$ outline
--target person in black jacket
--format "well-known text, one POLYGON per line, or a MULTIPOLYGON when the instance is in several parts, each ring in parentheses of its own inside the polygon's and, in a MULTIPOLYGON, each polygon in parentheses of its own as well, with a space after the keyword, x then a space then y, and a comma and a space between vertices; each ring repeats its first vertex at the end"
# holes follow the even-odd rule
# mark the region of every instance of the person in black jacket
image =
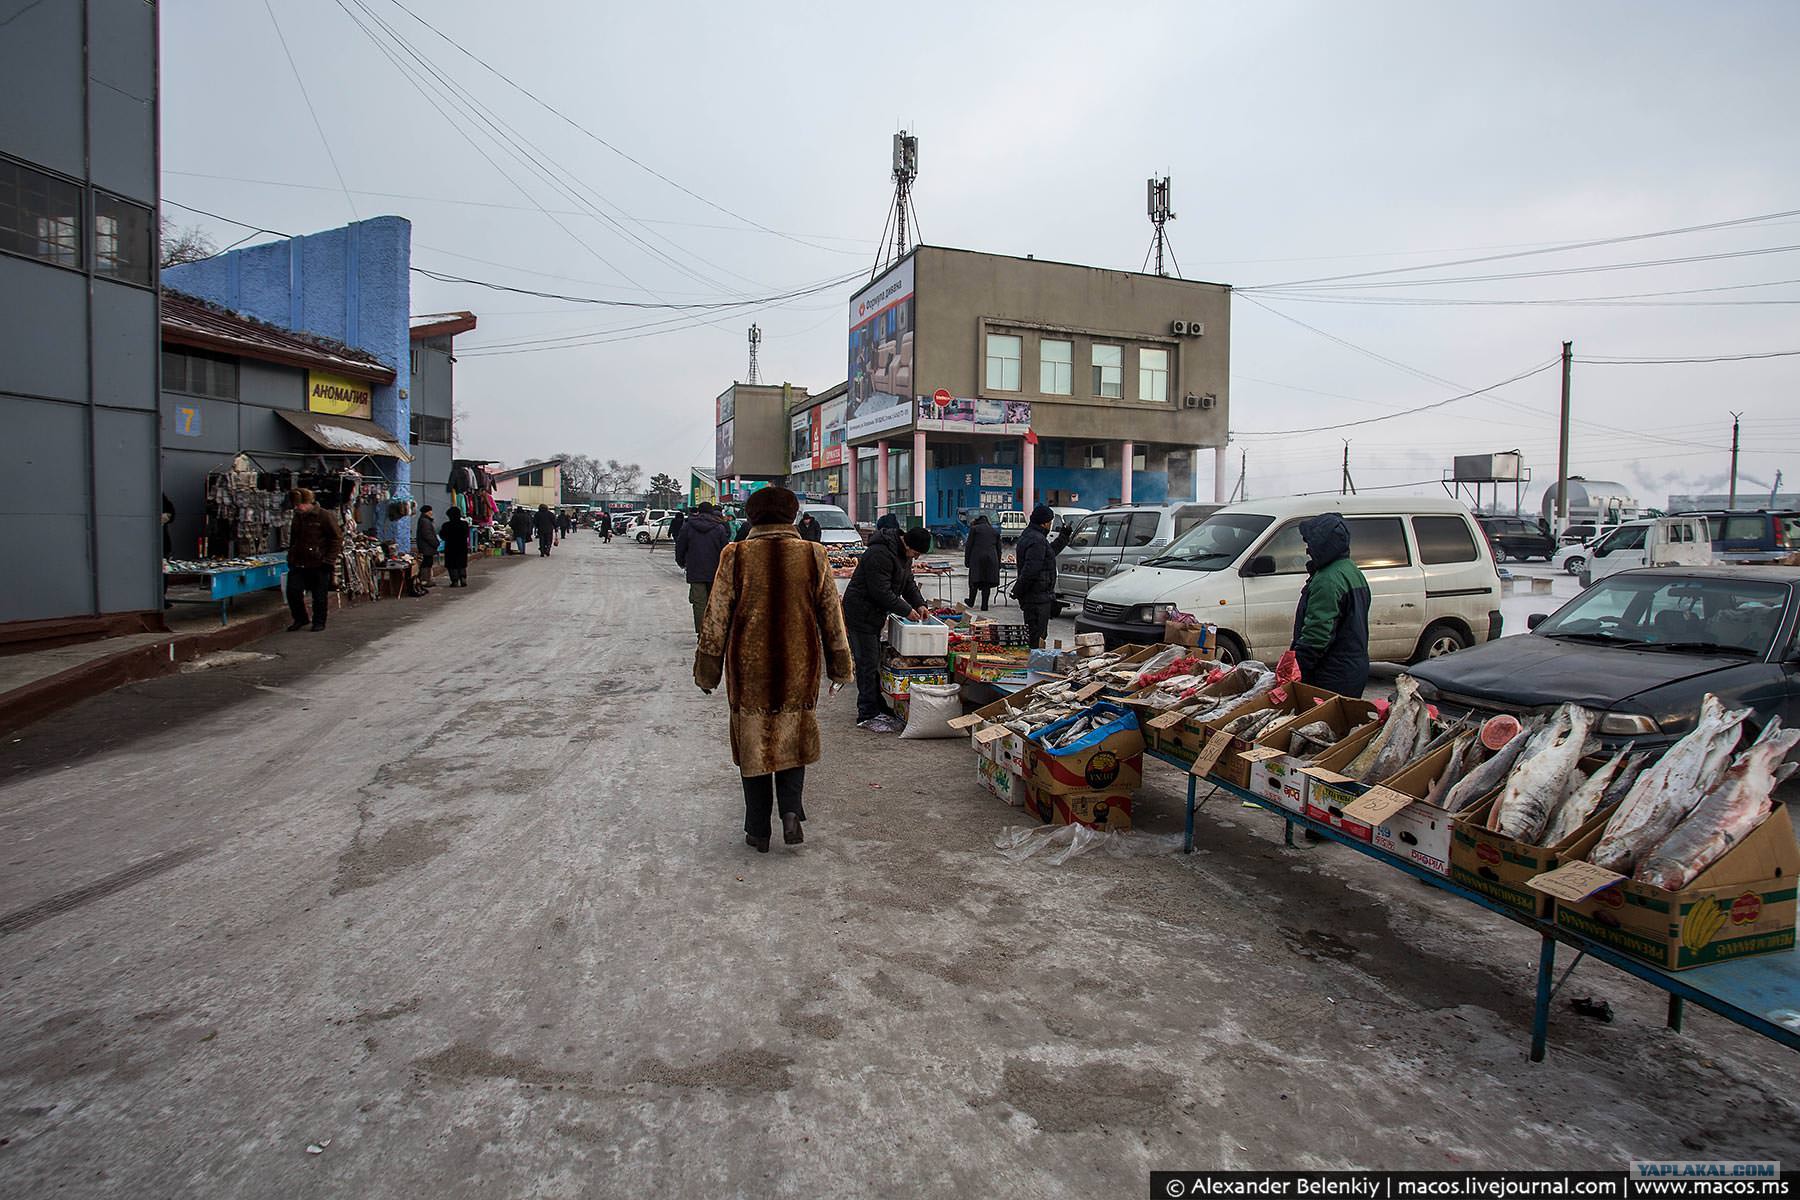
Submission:
POLYGON ((965 565, 969 573, 967 605, 973 606, 979 593, 981 611, 988 611, 991 591, 1000 583, 1001 538, 985 514, 978 514, 974 517, 965 546, 965 565))
POLYGON ((509 516, 508 527, 513 536, 514 553, 522 556, 525 552, 525 548, 533 533, 534 523, 531 511, 522 504, 515 503, 509 516))
POLYGON ((1055 515, 1048 506, 1039 504, 1030 514, 1029 526, 1019 539, 1016 549, 1017 577, 1015 592, 1024 615, 1032 647, 1041 648, 1047 636, 1049 622, 1059 608, 1056 599, 1056 557, 1068 544, 1072 529, 1066 525, 1053 542, 1048 534, 1055 515))
POLYGON ((722 551, 730 542, 730 530, 709 502, 701 502, 693 515, 684 521, 675 541, 674 551, 677 565, 683 569, 689 585, 689 598, 693 613, 696 636, 700 634, 722 551))
POLYGON ((534 526, 537 536, 541 557, 548 557, 557 531, 558 524, 556 515, 550 510, 547 504, 540 504, 534 519, 534 526))
POLYGON ((416 549, 420 563, 419 581, 422 586, 432 586, 432 577, 438 549, 438 530, 433 516, 434 510, 431 505, 423 505, 416 526, 416 549))
POLYGON ((910 529, 902 537, 890 514, 878 526, 853 575, 843 597, 844 617, 855 667, 858 727, 875 732, 892 732, 899 728, 884 712, 880 688, 881 630, 889 614, 920 621, 926 614, 925 601, 913 578, 911 562, 931 549, 931 535, 924 529, 910 529))
POLYGON ((796 524, 799 534, 803 540, 816 543, 822 543, 822 528, 817 518, 808 512, 803 512, 796 524))
POLYGON ((450 579, 449 587, 467 587, 467 569, 470 551, 469 538, 471 527, 458 508, 453 506, 447 509, 446 519, 441 530, 444 564, 450 579))

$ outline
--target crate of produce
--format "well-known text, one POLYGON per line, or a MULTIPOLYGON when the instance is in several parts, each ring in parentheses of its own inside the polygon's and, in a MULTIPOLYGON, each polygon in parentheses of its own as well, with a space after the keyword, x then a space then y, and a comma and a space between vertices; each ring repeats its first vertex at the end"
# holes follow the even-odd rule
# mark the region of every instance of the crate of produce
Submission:
POLYGON ((932 657, 943 658, 949 651, 950 627, 935 618, 915 622, 890 614, 887 624, 887 641, 894 653, 909 657, 932 657))
POLYGON ((1087 792, 1117 794, 1133 792, 1142 782, 1144 740, 1134 712, 1104 700, 1082 712, 1037 730, 1026 741, 1032 787, 1050 794, 1087 792))

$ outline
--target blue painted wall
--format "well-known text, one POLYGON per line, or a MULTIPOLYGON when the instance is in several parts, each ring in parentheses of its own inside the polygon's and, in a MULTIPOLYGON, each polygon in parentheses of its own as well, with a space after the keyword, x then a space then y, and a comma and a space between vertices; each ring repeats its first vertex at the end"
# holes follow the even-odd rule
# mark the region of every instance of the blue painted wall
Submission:
MULTIPOLYGON (((161 276, 168 286, 282 328, 331 338, 371 353, 397 373, 393 384, 374 386, 371 417, 405 446, 410 428, 410 222, 398 216, 383 216, 314 234, 228 252, 206 261, 166 269, 161 276)), ((411 548, 413 520, 390 521, 383 510, 377 525, 378 536, 395 541, 402 550, 411 548)), ((411 498, 411 463, 393 463, 395 498, 411 498)))
MULTIPOLYGON (((1013 497, 1009 507, 1022 508, 1019 498, 1022 481, 1022 467, 987 464, 969 464, 927 470, 926 523, 930 525, 955 522, 958 509, 980 507, 981 494, 1006 491, 1013 497), (1009 471, 1011 487, 979 486, 982 469, 1009 471)), ((1035 486, 1040 496, 1056 491, 1080 494, 1074 506, 1097 510, 1120 493, 1120 477, 1118 469, 1039 468, 1035 471, 1035 486)), ((1168 480, 1166 472, 1138 471, 1133 473, 1133 502, 1140 504, 1167 504, 1168 480)))

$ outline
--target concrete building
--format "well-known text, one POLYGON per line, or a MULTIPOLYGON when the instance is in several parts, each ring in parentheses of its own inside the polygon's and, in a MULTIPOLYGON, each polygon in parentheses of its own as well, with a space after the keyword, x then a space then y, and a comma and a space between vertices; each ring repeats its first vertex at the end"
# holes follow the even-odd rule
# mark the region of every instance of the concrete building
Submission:
MULTIPOLYGON (((7 432, 0 455, 0 548, 11 574, 0 594, 0 625, 55 620, 67 631, 161 620, 161 517, 157 475, 158 317, 158 8, 138 0, 59 0, 55 3, 9 5, 0 35, 0 423, 7 432)), ((31 630, 16 626, 7 636, 32 637, 31 630)))
POLYGON ((556 509, 562 502, 561 470, 563 461, 556 459, 532 463, 516 468, 496 471, 495 497, 498 502, 525 506, 534 509, 542 503, 556 509))
POLYGON ((734 383, 715 399, 716 479, 721 497, 740 496, 749 485, 784 481, 790 473, 788 420, 790 411, 807 403, 807 390, 787 383, 776 385, 734 383))
POLYGON ((787 486, 808 501, 845 505, 851 476, 845 434, 848 385, 844 383, 819 393, 808 394, 804 389, 797 390, 788 417, 789 437, 787 486))
POLYGON ((454 340, 457 335, 473 331, 478 326, 475 314, 464 311, 411 316, 409 329, 411 390, 408 446, 413 457, 411 472, 413 498, 420 505, 432 505, 440 521, 451 501, 447 484, 452 463, 455 435, 454 340))
MULTIPOLYGON (((224 309, 288 331, 323 338, 366 353, 392 372, 392 378, 365 393, 326 376, 313 378, 308 387, 308 408, 313 413, 372 421, 390 443, 407 440, 411 427, 410 222, 396 216, 381 216, 327 231, 230 251, 196 263, 169 268, 163 275, 168 285, 224 309)), ((394 516, 385 504, 378 511, 375 532, 404 550, 411 549, 414 521, 408 516, 394 516)), ((412 463, 405 458, 386 458, 381 470, 394 500, 412 499, 412 463)))

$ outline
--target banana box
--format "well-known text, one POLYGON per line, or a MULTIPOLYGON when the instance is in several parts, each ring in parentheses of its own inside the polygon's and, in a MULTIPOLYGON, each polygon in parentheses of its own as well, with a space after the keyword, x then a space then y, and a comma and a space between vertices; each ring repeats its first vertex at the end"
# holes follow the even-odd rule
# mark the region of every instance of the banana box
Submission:
POLYGON ((1346 816, 1344 810, 1366 791, 1370 786, 1341 773, 1378 733, 1382 726, 1377 722, 1357 731, 1338 743, 1308 766, 1298 772, 1306 778, 1305 815, 1338 830, 1355 840, 1371 841, 1373 831, 1369 824, 1346 816))
POLYGON ((1346 817, 1369 824, 1372 845, 1431 872, 1448 877, 1451 871, 1451 854, 1455 814, 1423 798, 1448 766, 1454 745, 1448 742, 1403 767, 1391 777, 1365 792, 1343 810, 1346 817))
MULTIPOLYGON (((1205 745, 1209 731, 1205 725, 1184 714, 1154 709, 1146 702, 1147 689, 1121 702, 1143 714, 1142 723, 1144 734, 1151 748, 1190 767, 1205 745)), ((1219 680, 1200 689, 1196 697, 1222 698, 1240 695, 1249 690, 1251 683, 1250 675, 1240 669, 1235 669, 1219 680)))
POLYGON ((1564 866, 1529 880, 1530 887, 1553 898, 1555 924, 1633 957, 1669 970, 1681 970, 1754 955, 1792 950, 1796 943, 1796 873, 1800 871, 1800 852, 1786 804, 1778 804, 1769 817, 1697 876, 1685 889, 1673 892, 1618 875, 1583 861, 1604 830, 1595 822, 1569 850, 1564 866))
POLYGON ((1049 725, 1026 738, 1027 775, 1034 791, 1063 796, 1084 793, 1120 794, 1127 797, 1141 785, 1145 743, 1135 714, 1120 706, 1102 700, 1080 713, 1049 725), (1063 731, 1082 719, 1091 720, 1091 726, 1070 744, 1050 747, 1063 731))
POLYGON ((978 758, 976 764, 977 781, 986 791, 1014 807, 1022 807, 1025 802, 1026 783, 1022 777, 998 763, 988 758, 978 758))
POLYGON ((1115 789, 1090 792, 1070 792, 1050 791, 1022 781, 1025 789, 1025 810, 1044 824, 1079 824, 1105 832, 1131 830, 1132 793, 1115 789))

